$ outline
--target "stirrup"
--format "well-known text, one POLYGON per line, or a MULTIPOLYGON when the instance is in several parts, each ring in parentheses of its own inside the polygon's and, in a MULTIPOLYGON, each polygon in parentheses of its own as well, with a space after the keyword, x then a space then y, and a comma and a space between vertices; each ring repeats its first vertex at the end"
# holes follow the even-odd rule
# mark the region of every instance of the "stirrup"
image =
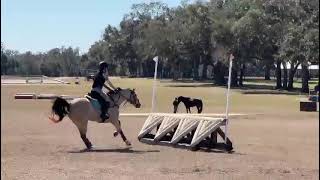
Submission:
POLYGON ((109 119, 109 115, 107 114, 101 114, 100 117, 102 121, 100 122, 103 123, 108 119, 109 119))

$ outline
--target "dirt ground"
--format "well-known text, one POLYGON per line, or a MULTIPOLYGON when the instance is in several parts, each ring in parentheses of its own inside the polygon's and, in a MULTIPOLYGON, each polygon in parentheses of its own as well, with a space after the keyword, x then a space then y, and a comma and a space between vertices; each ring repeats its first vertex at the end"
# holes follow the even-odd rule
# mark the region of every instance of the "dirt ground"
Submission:
MULTIPOLYGON (((256 109, 247 110, 248 116, 234 117, 230 119, 230 125, 229 134, 234 146, 234 153, 205 152, 201 151, 194 152, 187 150, 154 145, 148 145, 138 142, 137 136, 146 118, 136 117, 125 117, 121 118, 124 133, 132 143, 132 148, 128 149, 119 137, 114 138, 112 134, 114 129, 111 124, 89 123, 87 136, 96 148, 89 152, 81 151, 85 147, 74 124, 67 117, 60 123, 54 124, 47 118, 51 103, 47 100, 14 100, 14 94, 23 90, 28 92, 32 89, 39 92, 44 85, 34 86, 27 89, 25 85, 1 85, 1 179, 46 179, 55 180, 72 179, 76 180, 85 179, 126 179, 151 180, 181 179, 185 180, 202 179, 214 180, 227 179, 235 179, 252 180, 261 179, 284 180, 319 179, 319 121, 318 112, 300 112, 297 105, 280 108, 283 104, 274 100, 260 105, 267 108, 261 108, 259 104, 252 104, 249 98, 260 99, 258 95, 253 96, 235 95, 232 112, 240 113, 252 106, 257 106, 256 109)), ((206 112, 217 113, 223 112, 223 103, 215 108, 207 108, 206 112)), ((292 102, 296 102, 297 96, 278 95, 278 98, 292 102)), ((123 112, 147 112, 147 109, 125 108, 123 112)), ((137 88, 143 103, 146 98, 140 94, 145 90, 137 88)), ((198 89, 193 91, 205 91, 205 89, 198 89)), ((166 110, 165 105, 161 105, 162 109, 166 110)), ((149 93, 147 100, 151 99, 149 93)))

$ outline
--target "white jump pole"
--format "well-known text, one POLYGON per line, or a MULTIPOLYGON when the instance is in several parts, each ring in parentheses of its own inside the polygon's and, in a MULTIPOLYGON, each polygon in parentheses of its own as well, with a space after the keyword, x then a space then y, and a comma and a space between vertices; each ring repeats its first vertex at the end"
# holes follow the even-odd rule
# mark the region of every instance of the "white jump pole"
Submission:
POLYGON ((156 86, 157 73, 158 61, 158 56, 157 56, 152 59, 155 61, 155 65, 154 78, 153 86, 152 101, 152 105, 151 112, 155 112, 155 106, 156 86))
POLYGON ((229 113, 229 96, 230 92, 231 80, 232 64, 232 62, 234 58, 235 57, 231 54, 229 58, 229 68, 228 83, 226 103, 226 112, 225 116, 226 120, 225 129, 225 144, 227 144, 228 132, 228 123, 229 119, 228 121, 229 113))

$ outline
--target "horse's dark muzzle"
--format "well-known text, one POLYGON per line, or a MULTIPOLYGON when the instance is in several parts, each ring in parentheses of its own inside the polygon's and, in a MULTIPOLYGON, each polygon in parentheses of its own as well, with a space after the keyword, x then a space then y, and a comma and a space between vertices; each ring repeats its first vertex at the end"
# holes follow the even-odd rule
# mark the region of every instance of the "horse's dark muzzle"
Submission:
POLYGON ((177 111, 178 106, 176 104, 174 107, 174 113, 178 112, 177 111))

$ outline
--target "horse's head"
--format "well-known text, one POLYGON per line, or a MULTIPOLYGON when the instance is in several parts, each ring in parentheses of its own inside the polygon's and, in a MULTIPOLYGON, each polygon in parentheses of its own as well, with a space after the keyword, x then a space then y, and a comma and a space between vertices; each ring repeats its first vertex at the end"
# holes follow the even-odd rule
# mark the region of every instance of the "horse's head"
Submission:
POLYGON ((173 101, 174 111, 175 114, 177 111, 177 110, 179 103, 178 98, 174 98, 176 99, 173 101))
POLYGON ((141 106, 141 105, 136 93, 135 94, 135 89, 131 90, 132 89, 123 89, 119 90, 120 94, 131 104, 135 106, 136 108, 140 108, 141 106))

